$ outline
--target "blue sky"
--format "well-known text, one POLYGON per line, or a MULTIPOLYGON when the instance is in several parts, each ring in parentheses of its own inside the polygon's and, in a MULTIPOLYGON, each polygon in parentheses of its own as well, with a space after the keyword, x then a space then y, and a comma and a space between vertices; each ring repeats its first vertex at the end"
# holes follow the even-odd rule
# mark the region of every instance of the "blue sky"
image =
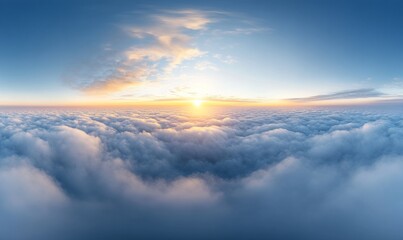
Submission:
POLYGON ((400 13, 403 3, 396 1, 186 1, 4 1, 0 2, 0 103, 5 104, 17 103, 21 104, 34 103, 43 104, 101 102, 128 102, 181 99, 247 100, 270 101, 282 99, 319 99, 314 96, 347 96, 347 100, 358 98, 385 99, 401 97, 403 82, 403 30, 401 26, 403 17, 400 13))

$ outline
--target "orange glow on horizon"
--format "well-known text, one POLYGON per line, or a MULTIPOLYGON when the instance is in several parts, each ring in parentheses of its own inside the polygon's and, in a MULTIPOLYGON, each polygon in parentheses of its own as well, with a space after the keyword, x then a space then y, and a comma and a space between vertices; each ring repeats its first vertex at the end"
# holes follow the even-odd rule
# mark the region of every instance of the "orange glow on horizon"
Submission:
POLYGON ((323 106, 334 106, 362 105, 376 103, 378 99, 365 99, 333 100, 309 102, 298 102, 287 100, 271 100, 261 101, 233 100, 209 99, 205 100, 197 99, 186 99, 166 100, 162 99, 160 100, 138 101, 102 101, 96 100, 78 101, 80 100, 72 101, 61 101, 51 103, 42 101, 20 102, 12 102, 4 101, 0 102, 0 106, 7 107, 7 106, 12 107, 132 107, 181 107, 192 106, 197 108, 202 107, 220 106, 227 107, 300 107, 323 106))

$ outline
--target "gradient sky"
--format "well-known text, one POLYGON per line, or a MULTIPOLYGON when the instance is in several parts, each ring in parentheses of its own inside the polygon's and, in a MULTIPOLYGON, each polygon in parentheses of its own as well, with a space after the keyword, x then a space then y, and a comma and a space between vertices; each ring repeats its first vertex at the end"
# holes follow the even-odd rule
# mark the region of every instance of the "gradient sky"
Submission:
POLYGON ((0 104, 15 104, 110 103, 187 99, 212 99, 222 101, 269 101, 287 99, 298 102, 340 99, 394 99, 403 94, 403 30, 401 26, 403 2, 397 1, 164 1, 23 1, 1 0, 0 8, 0 104))

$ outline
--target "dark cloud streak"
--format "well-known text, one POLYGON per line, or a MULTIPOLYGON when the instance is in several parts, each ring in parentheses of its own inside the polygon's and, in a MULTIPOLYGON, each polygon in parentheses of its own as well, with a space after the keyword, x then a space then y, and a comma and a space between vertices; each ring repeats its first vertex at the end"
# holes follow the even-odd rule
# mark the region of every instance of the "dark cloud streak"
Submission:
POLYGON ((286 99, 288 100, 298 102, 307 102, 322 101, 333 100, 352 99, 373 98, 386 96, 385 95, 385 94, 374 89, 370 88, 366 88, 364 89, 350 90, 333 93, 329 94, 319 95, 303 98, 296 98, 286 99))

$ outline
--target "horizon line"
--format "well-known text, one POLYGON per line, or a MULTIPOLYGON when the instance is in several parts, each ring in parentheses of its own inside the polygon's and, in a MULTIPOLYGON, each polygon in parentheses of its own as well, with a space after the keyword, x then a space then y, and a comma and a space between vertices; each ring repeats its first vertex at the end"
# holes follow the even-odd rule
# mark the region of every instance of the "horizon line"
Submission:
MULTIPOLYGON (((319 106, 317 107, 336 106, 351 106, 387 105, 399 104, 403 103, 402 97, 397 99, 343 99, 322 101, 302 102, 291 101, 288 99, 272 100, 268 101, 248 100, 219 100, 199 99, 203 102, 203 106, 210 107, 219 106, 234 107, 312 107, 319 106)), ((189 99, 187 100, 157 100, 145 101, 105 102, 62 102, 50 104, 43 102, 23 103, 25 102, 7 103, 0 103, 0 107, 4 108, 19 107, 65 107, 176 107, 191 106, 193 101, 197 99, 189 99)))

